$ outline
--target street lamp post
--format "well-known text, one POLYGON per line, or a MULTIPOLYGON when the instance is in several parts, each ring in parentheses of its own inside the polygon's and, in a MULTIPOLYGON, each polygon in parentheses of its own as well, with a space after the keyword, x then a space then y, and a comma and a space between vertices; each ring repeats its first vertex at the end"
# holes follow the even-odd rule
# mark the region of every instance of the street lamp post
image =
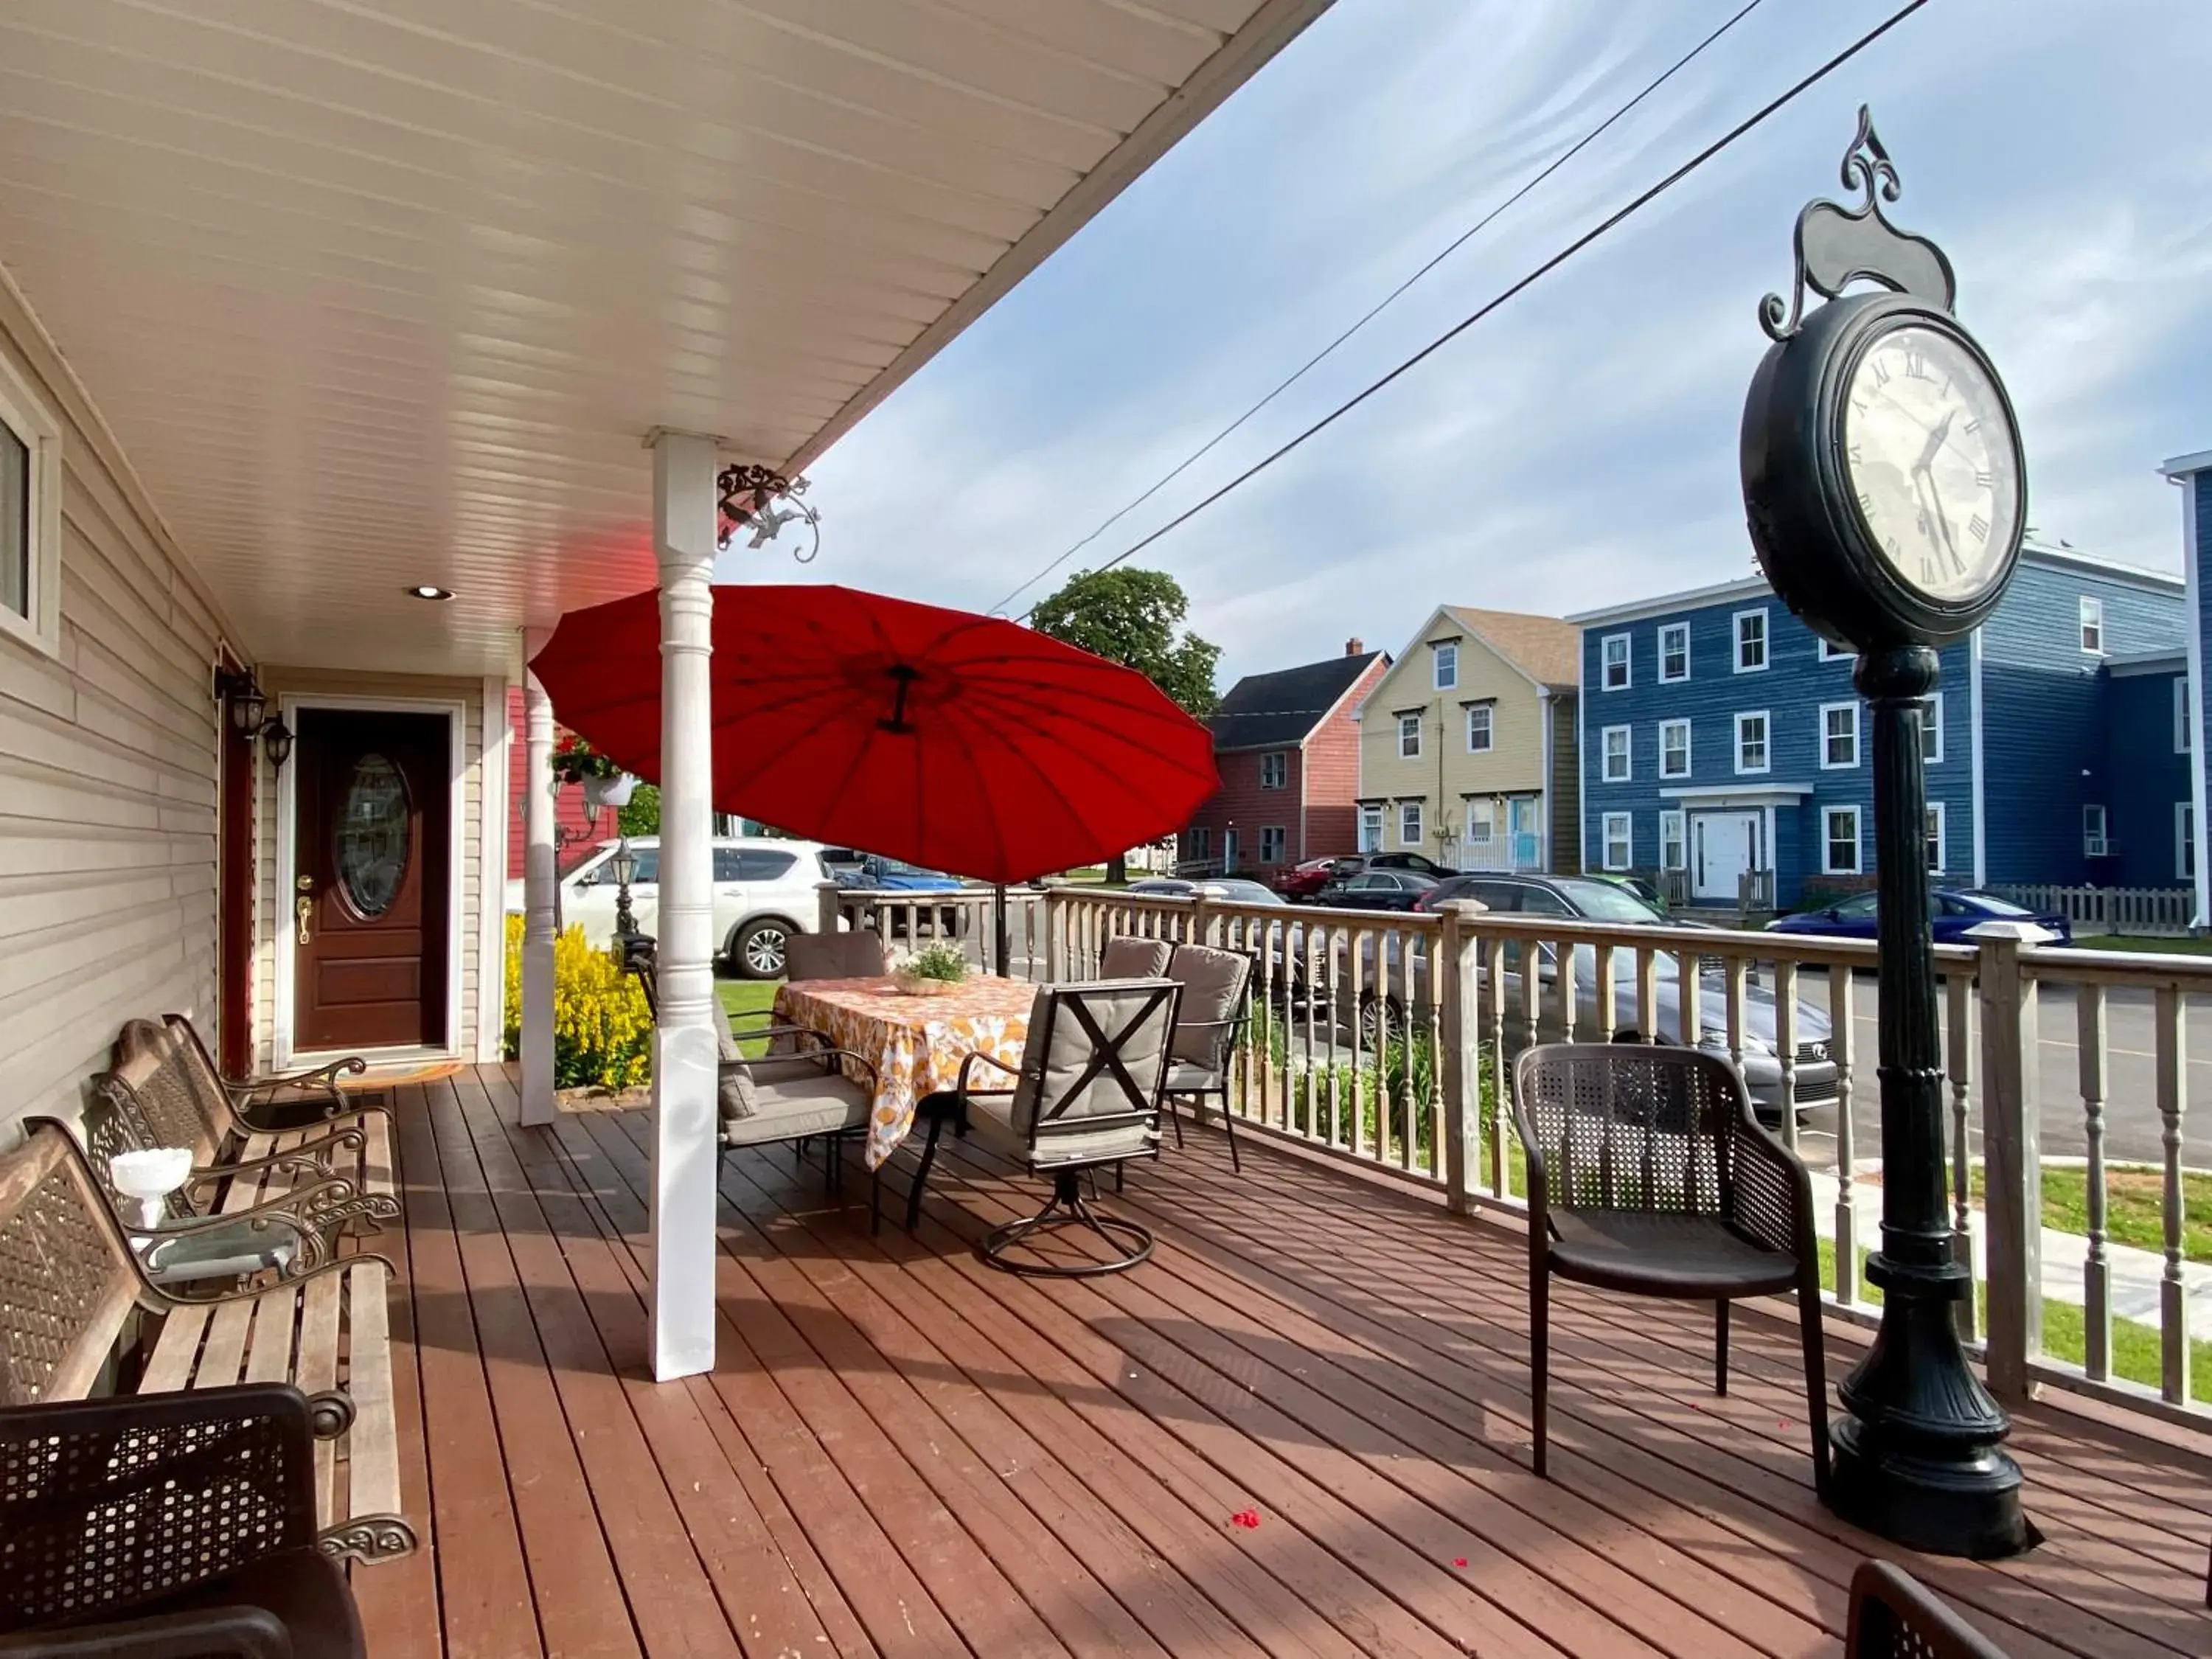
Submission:
POLYGON ((626 940, 635 934, 636 929, 631 899, 630 885, 637 872, 638 860, 625 835, 608 862, 617 884, 616 927, 617 937, 626 940))

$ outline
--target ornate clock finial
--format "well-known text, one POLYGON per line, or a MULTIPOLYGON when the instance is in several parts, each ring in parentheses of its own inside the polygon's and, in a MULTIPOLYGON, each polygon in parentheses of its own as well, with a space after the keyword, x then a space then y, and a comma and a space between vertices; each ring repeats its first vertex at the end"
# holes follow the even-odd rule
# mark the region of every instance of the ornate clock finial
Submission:
POLYGON ((1850 210, 1822 199, 1808 203, 1798 216, 1794 239, 1796 266, 1792 299, 1786 306, 1779 294, 1769 293, 1759 301, 1759 324, 1772 340, 1782 341, 1795 333, 1802 319, 1807 289, 1832 301, 1854 282, 1865 281, 1929 301, 1949 313, 1955 299, 1955 280, 1948 258, 1931 240, 1893 228, 1883 212, 1882 203, 1896 201, 1901 193, 1900 175, 1872 124, 1869 107, 1860 106, 1856 132, 1842 161, 1838 173, 1844 189, 1863 192, 1863 201, 1850 210))

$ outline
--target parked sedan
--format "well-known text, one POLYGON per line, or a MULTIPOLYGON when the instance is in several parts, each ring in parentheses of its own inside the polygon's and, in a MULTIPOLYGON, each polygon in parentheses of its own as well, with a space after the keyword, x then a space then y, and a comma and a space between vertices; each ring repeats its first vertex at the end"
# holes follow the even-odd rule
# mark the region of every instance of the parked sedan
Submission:
MULTIPOLYGON (((1932 932, 1936 943, 1972 943, 1966 937, 1971 929, 1988 921, 2028 921, 2052 933, 2059 944, 2071 943, 2070 921, 2061 913, 2036 913, 1986 891, 1937 887, 1931 892, 1932 932)), ((1866 891, 1833 905, 1781 918, 1768 924, 1768 931, 1810 936, 1875 939, 1878 931, 1877 895, 1866 891)))
POLYGON ((1200 896, 1219 902, 1280 907, 1286 902, 1279 894, 1255 881, 1240 878, 1216 877, 1199 879, 1179 878, 1147 878, 1130 884, 1126 890, 1132 895, 1188 898, 1200 896))
POLYGON ((1436 878, 1406 869, 1369 869, 1323 886, 1315 896, 1315 903, 1333 908, 1373 910, 1410 911, 1438 884, 1436 878))
POLYGON ((1277 891, 1294 902, 1314 900, 1323 888, 1334 882, 1345 881, 1367 870, 1400 870, 1441 879, 1454 873, 1418 853, 1399 852, 1336 855, 1306 860, 1279 872, 1273 882, 1277 891))

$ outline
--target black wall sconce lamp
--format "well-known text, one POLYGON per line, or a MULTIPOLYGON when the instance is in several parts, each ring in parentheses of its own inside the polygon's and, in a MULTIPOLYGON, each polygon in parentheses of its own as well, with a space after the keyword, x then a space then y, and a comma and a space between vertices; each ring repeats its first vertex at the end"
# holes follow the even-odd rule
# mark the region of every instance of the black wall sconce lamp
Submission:
POLYGON ((291 755, 295 741, 294 734, 281 719, 270 719, 261 727, 259 735, 265 752, 273 768, 281 770, 291 755))

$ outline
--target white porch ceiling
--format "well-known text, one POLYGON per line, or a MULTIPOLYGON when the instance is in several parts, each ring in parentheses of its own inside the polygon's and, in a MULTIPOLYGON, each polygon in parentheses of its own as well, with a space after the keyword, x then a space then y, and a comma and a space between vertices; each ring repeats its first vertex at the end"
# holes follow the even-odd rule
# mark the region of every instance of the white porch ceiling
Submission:
POLYGON ((208 581, 252 659, 355 667, 498 673, 513 664, 516 629, 651 583, 648 430, 659 425, 721 435, 734 458, 805 463, 974 319, 1322 10, 1328 0, 10 0, 0 9, 0 254, 115 432, 185 555, 208 581), (434 610, 401 592, 420 581, 460 595, 434 610))

